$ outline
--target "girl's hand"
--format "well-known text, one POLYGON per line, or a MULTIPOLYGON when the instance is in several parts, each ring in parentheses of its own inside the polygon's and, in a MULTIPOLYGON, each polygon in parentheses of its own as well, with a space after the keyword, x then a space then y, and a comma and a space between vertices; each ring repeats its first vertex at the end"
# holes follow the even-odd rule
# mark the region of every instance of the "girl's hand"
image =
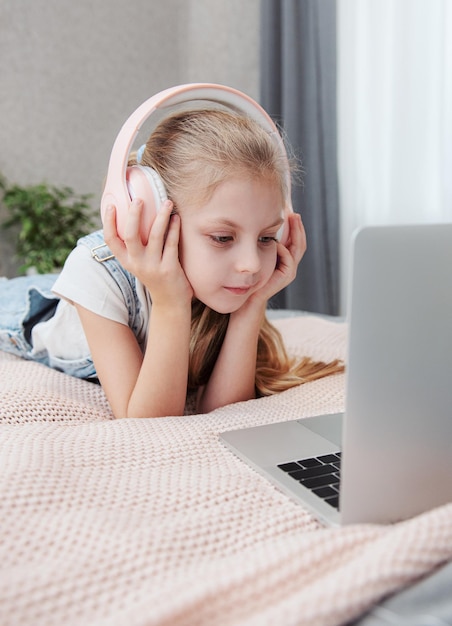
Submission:
POLYGON ((180 231, 180 218, 177 214, 171 215, 173 204, 170 200, 164 202, 152 225, 147 243, 143 244, 140 234, 140 227, 143 204, 142 200, 137 198, 132 201, 129 211, 123 241, 118 235, 116 225, 116 212, 113 206, 108 207, 104 219, 104 237, 106 243, 121 265, 135 276, 147 287, 151 295, 153 306, 158 305, 179 306, 191 302, 193 291, 180 264, 178 250, 180 231))
POLYGON ((258 299, 266 303, 269 299, 288 285, 295 279, 298 266, 306 250, 306 235, 300 214, 293 213, 288 217, 289 221, 289 237, 286 246, 278 242, 277 249, 277 261, 275 269, 272 275, 267 283, 251 296, 250 300, 258 299))

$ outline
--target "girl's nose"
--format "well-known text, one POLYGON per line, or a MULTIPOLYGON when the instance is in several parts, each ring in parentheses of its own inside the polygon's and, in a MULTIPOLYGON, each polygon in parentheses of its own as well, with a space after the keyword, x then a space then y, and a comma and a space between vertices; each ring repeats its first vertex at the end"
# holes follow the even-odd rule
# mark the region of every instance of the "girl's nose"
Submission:
POLYGON ((255 247, 246 246, 248 247, 242 247, 237 253, 236 267, 239 272, 244 273, 254 274, 258 273, 261 267, 260 257, 258 251, 255 247))

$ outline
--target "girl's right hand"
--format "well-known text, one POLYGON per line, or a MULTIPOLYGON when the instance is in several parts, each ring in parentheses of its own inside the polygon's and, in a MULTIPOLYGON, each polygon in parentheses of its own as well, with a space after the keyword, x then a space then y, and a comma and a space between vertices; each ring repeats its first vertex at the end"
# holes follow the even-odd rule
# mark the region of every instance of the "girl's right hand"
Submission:
POLYGON ((143 244, 140 234, 140 227, 143 204, 141 199, 136 198, 132 201, 129 211, 123 240, 119 237, 116 226, 116 210, 114 206, 109 206, 104 216, 104 234, 105 242, 123 267, 137 277, 148 289, 151 295, 153 305, 172 306, 185 306, 190 303, 193 296, 193 291, 187 279, 179 260, 178 248, 180 232, 180 217, 176 214, 171 214, 173 203, 168 200, 163 203, 152 225, 147 243, 143 244))

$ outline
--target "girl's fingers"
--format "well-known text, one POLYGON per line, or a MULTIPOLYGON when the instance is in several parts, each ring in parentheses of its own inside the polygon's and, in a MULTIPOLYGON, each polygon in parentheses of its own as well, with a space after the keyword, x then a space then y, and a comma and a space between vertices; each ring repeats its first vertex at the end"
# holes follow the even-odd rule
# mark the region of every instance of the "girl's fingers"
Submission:
POLYGON ((165 249, 169 248, 174 247, 178 248, 179 243, 180 231, 180 216, 177 214, 170 215, 168 229, 166 238, 165 243, 165 249))
POLYGON ((294 259, 293 258, 290 250, 283 244, 279 243, 277 249, 277 255, 278 253, 276 269, 282 270, 284 268, 288 267, 294 263, 294 259))
POLYGON ((167 230, 171 212, 173 208, 173 203, 167 199, 165 202, 163 202, 154 219, 151 228, 149 235, 149 242, 151 239, 163 242, 167 230))
POLYGON ((306 251, 307 247, 307 239, 305 230, 304 225, 302 221, 302 219, 300 215, 298 215, 298 219, 300 230, 300 247, 302 250, 302 257, 306 251))
POLYGON ((298 263, 301 259, 306 251, 307 246, 305 230, 300 215, 295 213, 289 216, 290 226, 290 232, 288 245, 287 247, 290 251, 293 257, 298 263))
POLYGON ((116 210, 114 205, 109 205, 104 213, 103 218, 103 226, 104 236, 111 238, 117 237, 116 222, 116 210))
POLYGON ((106 210, 103 216, 103 226, 104 240, 115 255, 119 254, 122 249, 123 249, 124 245, 117 232, 116 219, 116 207, 113 205, 109 205, 106 210))
POLYGON ((124 241, 128 248, 132 245, 140 243, 141 245, 140 230, 141 220, 143 208, 143 201, 139 198, 134 198, 131 203, 127 213, 127 218, 124 231, 124 241))
POLYGON ((141 234, 142 221, 145 208, 143 201, 139 198, 135 198, 129 207, 124 234, 124 242, 127 249, 132 255, 141 254, 147 247, 151 247, 156 250, 161 254, 170 215, 173 205, 171 201, 165 201, 160 208, 151 225, 149 236, 147 241, 142 241, 141 234))

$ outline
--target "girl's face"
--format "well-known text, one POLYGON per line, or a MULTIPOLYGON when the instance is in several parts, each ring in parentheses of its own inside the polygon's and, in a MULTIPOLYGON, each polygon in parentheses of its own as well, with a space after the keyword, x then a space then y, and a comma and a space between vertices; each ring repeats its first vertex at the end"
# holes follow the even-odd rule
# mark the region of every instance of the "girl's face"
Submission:
POLYGON ((275 270, 277 259, 277 248, 276 237, 282 222, 282 201, 280 191, 275 184, 259 179, 244 179, 238 178, 223 182, 216 189, 208 201, 200 206, 188 206, 180 207, 181 222, 180 261, 194 292, 195 297, 212 309, 220 313, 231 313, 239 309, 249 297, 267 282, 275 270))

